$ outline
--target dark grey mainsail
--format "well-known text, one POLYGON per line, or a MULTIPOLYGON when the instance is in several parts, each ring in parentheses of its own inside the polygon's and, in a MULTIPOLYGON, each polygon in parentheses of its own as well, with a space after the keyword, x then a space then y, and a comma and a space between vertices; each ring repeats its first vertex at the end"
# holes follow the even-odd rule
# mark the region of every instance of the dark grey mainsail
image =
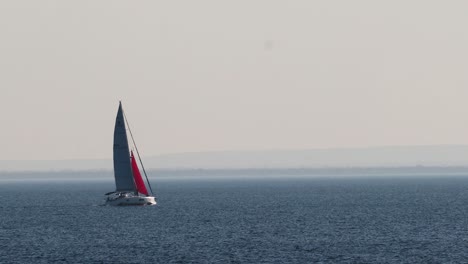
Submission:
POLYGON ((116 191, 135 191, 136 189, 134 184, 130 159, 129 149, 122 105, 120 102, 116 120, 114 134, 113 156, 114 166, 114 172, 116 187, 116 191))

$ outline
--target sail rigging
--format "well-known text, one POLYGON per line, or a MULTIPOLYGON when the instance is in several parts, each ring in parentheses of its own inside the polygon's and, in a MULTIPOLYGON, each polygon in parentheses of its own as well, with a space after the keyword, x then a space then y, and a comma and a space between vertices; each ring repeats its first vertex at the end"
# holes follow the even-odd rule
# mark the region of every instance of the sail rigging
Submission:
POLYGON ((151 192, 151 194, 154 194, 145 169, 139 153, 138 148, 136 144, 132 133, 130 127, 128 120, 126 117, 125 113, 123 113, 126 124, 128 129, 134 146, 141 166, 146 179, 146 181, 151 192))

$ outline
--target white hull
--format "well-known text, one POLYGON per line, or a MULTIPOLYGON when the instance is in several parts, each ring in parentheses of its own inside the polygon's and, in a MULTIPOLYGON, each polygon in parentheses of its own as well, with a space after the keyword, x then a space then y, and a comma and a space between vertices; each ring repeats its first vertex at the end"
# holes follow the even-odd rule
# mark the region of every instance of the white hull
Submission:
POLYGON ((141 205, 156 205, 156 202, 155 197, 149 196, 137 196, 130 194, 124 194, 126 195, 112 196, 108 196, 106 201, 106 205, 117 206, 129 206, 136 205, 134 206, 141 205))

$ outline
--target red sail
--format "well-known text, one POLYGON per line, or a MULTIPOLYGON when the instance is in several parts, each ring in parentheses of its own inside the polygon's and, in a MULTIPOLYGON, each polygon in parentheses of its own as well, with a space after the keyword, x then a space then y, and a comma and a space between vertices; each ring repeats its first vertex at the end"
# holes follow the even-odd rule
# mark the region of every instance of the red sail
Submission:
POLYGON ((136 185, 137 189, 138 192, 144 194, 148 196, 149 195, 143 180, 140 172, 137 165, 133 152, 131 152, 131 163, 134 180, 136 185))

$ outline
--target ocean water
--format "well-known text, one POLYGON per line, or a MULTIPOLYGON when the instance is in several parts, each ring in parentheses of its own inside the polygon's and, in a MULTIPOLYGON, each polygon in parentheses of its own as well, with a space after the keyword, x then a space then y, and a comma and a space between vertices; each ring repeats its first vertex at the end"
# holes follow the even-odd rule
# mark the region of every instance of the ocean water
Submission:
POLYGON ((468 259, 468 177, 459 176, 403 177, 300 177, 284 179, 280 177, 264 178, 234 177, 227 178, 166 178, 152 181, 158 197, 158 206, 136 207, 115 207, 103 206, 105 193, 113 189, 113 182, 105 179, 87 179, 82 181, 62 180, 0 180, 0 263, 466 263, 468 259))

